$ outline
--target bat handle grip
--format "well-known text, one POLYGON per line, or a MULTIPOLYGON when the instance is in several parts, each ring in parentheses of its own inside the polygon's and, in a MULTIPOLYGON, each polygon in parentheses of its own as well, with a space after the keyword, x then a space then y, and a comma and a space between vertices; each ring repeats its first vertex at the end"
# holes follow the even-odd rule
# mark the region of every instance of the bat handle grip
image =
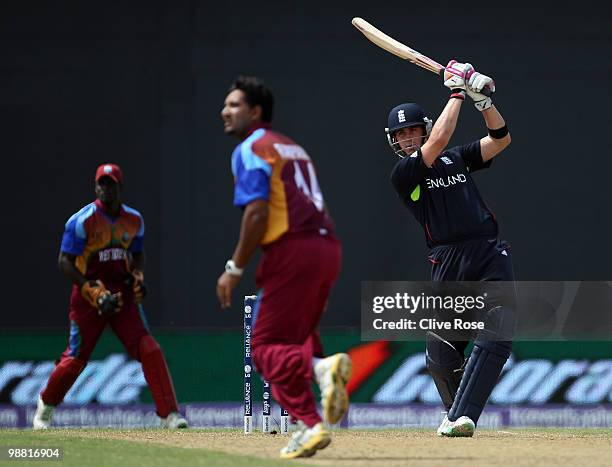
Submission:
MULTIPOLYGON (((479 92, 482 94, 488 97, 492 97, 494 93, 490 88, 486 87, 479 92)), ((440 76, 444 78, 445 67, 441 68, 439 72, 440 76)))

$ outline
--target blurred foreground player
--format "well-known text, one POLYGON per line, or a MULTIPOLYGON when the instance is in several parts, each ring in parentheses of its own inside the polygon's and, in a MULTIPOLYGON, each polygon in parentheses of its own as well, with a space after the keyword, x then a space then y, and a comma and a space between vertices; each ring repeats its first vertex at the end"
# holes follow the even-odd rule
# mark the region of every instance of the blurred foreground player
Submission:
POLYGON ((69 309, 70 335, 68 346, 63 353, 39 398, 33 422, 34 429, 46 429, 50 427, 53 410, 62 400, 84 368, 104 328, 108 323, 125 347, 130 357, 140 361, 163 427, 172 428, 187 428, 187 422, 179 413, 172 381, 161 348, 148 331, 141 302, 146 293, 143 274, 145 259, 144 246, 144 220, 139 212, 121 203, 120 196, 123 180, 121 169, 115 164, 104 164, 97 169, 95 177, 95 191, 97 199, 70 217, 65 227, 58 262, 59 268, 73 283, 69 309))
MULTIPOLYGON (((507 243, 499 239, 496 219, 482 199, 471 175, 475 171, 488 168, 496 156, 510 144, 510 135, 504 120, 489 98, 480 92, 486 86, 494 90, 492 79, 475 71, 470 64, 457 63, 454 59, 447 65, 444 85, 451 89, 450 99, 434 126, 418 105, 410 103, 400 105, 391 110, 388 119, 387 137, 392 148, 401 159, 394 167, 391 180, 401 199, 423 227, 430 253, 432 281, 514 281, 510 249, 507 243), (488 129, 488 136, 462 146, 446 149, 457 123, 459 112, 466 94, 473 100, 476 107, 481 112, 488 129)), ((443 332, 428 332, 426 338, 427 366, 448 412, 438 430, 439 436, 472 436, 477 422, 511 352, 511 339, 514 320, 512 302, 491 302, 487 316, 491 324, 474 337, 474 347, 467 363, 464 354, 469 340, 454 340, 443 332)))
POLYGON ((313 377, 321 389, 323 416, 326 423, 334 424, 342 419, 348 408, 348 397, 345 386, 351 374, 351 362, 347 354, 338 354, 325 358, 317 329, 332 286, 339 272, 341 260, 341 245, 334 235, 332 221, 325 207, 312 161, 303 148, 285 136, 271 130, 273 99, 271 91, 257 77, 240 77, 231 86, 221 113, 226 134, 237 137, 241 141, 232 154, 232 170, 235 182, 234 204, 243 209, 241 228, 238 243, 217 284, 217 294, 223 308, 230 307, 232 291, 239 281, 245 267, 258 246, 262 246, 263 254, 257 270, 256 280, 259 293, 253 317, 252 355, 258 371, 271 384, 273 396, 298 423, 298 428, 287 446, 280 451, 283 458, 310 457, 331 442, 330 434, 318 413, 311 385, 313 377))

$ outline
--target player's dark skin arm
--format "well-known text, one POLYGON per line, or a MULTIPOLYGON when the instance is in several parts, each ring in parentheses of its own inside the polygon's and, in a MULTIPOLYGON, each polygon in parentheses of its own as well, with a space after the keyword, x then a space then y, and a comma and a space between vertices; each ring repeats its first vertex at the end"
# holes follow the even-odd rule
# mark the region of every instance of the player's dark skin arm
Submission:
POLYGON ((447 146, 455 130, 461 106, 463 101, 460 99, 451 98, 448 102, 434 125, 430 135, 426 143, 421 148, 422 155, 424 163, 430 168, 437 158, 447 146))
POLYGON ((58 266, 61 272, 65 274, 73 283, 77 285, 80 289, 87 280, 81 273, 76 266, 76 256, 64 252, 60 252, 58 259, 58 266))
POLYGON ((244 268, 259 245, 267 229, 269 209, 268 208, 268 202, 264 200, 256 200, 247 205, 243 214, 241 225, 241 229, 238 243, 232 257, 235 262, 237 267, 244 268))
POLYGON ((130 260, 131 271, 138 270, 142 272, 144 272, 145 264, 145 254, 144 250, 139 252, 133 253, 131 253, 131 262, 130 260))
MULTIPOLYGON (((267 229, 269 209, 268 208, 268 202, 264 200, 257 200, 248 204, 245 209, 243 214, 239 239, 232 258, 238 268, 244 268, 259 245, 267 229)), ((217 294, 222 308, 227 308, 231 306, 231 297, 232 291, 238 283, 241 276, 230 274, 225 272, 218 278, 217 289, 217 294)))
MULTIPOLYGON (((81 273, 76 266, 76 256, 61 251, 58 258, 58 268, 63 273, 75 284, 80 288, 88 280, 81 273)), ((132 270, 137 270, 144 271, 145 263, 145 256, 144 251, 136 253, 132 253, 131 266, 132 270)))

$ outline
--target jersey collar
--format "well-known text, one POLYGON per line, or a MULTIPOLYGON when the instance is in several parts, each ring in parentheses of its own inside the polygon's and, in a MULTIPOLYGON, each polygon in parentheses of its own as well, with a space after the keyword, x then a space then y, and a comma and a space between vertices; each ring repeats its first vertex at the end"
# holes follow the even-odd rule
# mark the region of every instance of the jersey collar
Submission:
POLYGON ((268 130, 271 129, 271 123, 258 122, 251 126, 245 138, 246 139, 247 138, 253 133, 257 130, 261 128, 268 130))
MULTIPOLYGON (((112 220, 114 220, 108 212, 104 204, 98 199, 96 199, 94 203, 95 203, 97 209, 98 209, 108 218, 112 220)), ((121 215, 125 213, 123 206, 121 202, 119 212, 117 218, 121 217, 121 215)))

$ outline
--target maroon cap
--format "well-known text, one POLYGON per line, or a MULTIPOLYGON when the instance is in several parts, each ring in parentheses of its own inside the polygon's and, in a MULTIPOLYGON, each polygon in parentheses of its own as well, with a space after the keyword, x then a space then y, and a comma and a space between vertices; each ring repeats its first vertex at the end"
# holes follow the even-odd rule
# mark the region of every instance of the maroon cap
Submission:
POLYGON ((96 171, 95 181, 97 181, 104 176, 108 176, 116 182, 122 184, 123 182, 123 176, 121 170, 118 165, 110 163, 106 163, 108 164, 103 164, 98 167, 96 171))

